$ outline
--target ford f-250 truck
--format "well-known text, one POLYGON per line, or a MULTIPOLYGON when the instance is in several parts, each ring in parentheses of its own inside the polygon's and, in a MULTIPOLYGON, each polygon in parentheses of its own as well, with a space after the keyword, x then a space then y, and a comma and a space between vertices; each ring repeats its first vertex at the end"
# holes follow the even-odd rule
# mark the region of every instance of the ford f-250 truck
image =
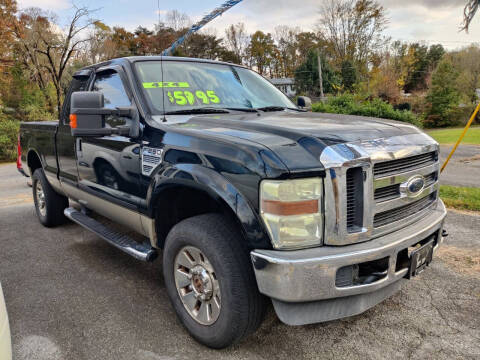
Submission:
POLYGON ((447 211, 438 196, 439 146, 435 141, 412 125, 377 119, 306 112, 295 105, 269 82, 252 70, 228 63, 172 57, 131 57, 113 60, 82 69, 74 75, 58 122, 22 123, 19 140, 19 168, 32 177, 34 202, 39 221, 47 227, 61 224, 67 218, 90 230, 113 245, 140 260, 153 261, 162 248, 164 284, 179 319, 194 338, 213 348, 225 347, 254 331, 261 324, 269 298, 279 318, 286 324, 297 325, 323 322, 359 314, 398 291, 404 281, 417 275, 428 266, 446 234, 442 228, 447 211), (139 232, 140 240, 105 225, 97 214, 139 232), (77 204, 69 208, 69 199, 77 204))

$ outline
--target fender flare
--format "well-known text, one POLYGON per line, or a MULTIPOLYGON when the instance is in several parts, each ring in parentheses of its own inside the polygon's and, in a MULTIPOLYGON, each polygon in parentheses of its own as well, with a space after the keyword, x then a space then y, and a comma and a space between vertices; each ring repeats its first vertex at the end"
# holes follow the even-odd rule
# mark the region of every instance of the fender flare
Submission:
POLYGON ((32 155, 33 154, 37 157, 40 162, 41 166, 41 168, 45 170, 45 162, 44 160, 37 150, 35 148, 29 147, 27 153, 26 151, 25 159, 22 159, 22 161, 25 160, 26 165, 27 163, 28 172, 30 173, 30 177, 33 176, 33 171, 31 171, 31 168, 29 163, 29 159, 32 155))
POLYGON ((148 216, 155 218, 155 207, 161 200, 166 191, 174 187, 182 186, 204 192, 224 208, 227 207, 235 216, 238 223, 242 228, 248 247, 252 249, 259 248, 271 248, 271 243, 262 221, 252 206, 242 193, 222 175, 214 170, 200 165, 184 164, 176 164, 163 169, 161 172, 154 175, 147 194, 148 216), (181 174, 181 177, 176 175, 181 174))

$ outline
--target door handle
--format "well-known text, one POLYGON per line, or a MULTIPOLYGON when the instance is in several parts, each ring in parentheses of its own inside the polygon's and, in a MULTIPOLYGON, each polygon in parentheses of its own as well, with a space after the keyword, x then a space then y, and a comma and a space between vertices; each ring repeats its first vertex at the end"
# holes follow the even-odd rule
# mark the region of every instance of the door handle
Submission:
POLYGON ((132 157, 127 155, 124 155, 123 158, 126 159, 130 159, 128 160, 132 159, 132 157))

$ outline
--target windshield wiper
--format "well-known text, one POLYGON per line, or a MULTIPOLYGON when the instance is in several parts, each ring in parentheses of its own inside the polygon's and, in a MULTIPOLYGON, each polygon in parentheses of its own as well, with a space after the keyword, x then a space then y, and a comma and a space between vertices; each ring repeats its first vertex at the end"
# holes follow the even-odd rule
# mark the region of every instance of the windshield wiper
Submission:
POLYGON ((202 108, 186 109, 171 111, 165 112, 164 115, 180 115, 199 114, 210 114, 221 113, 225 114, 230 112, 228 110, 219 108, 213 108, 206 107, 202 108))
POLYGON ((286 107, 278 106, 268 106, 264 107, 257 108, 254 110, 258 110, 266 112, 271 112, 288 110, 301 111, 303 111, 297 108, 286 107))
POLYGON ((226 109, 234 111, 248 112, 257 113, 258 111, 257 109, 249 108, 229 108, 231 107, 227 108, 226 109))

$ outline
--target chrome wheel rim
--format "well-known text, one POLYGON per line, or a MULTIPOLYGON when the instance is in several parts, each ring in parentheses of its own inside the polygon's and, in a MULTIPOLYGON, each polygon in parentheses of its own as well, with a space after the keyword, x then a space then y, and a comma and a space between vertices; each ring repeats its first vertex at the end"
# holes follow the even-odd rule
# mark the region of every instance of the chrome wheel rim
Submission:
POLYGON ((39 211, 42 216, 46 216, 46 205, 45 194, 42 187, 40 182, 38 181, 37 181, 35 190, 36 190, 37 207, 39 211))
POLYGON ((181 300, 185 308, 191 317, 197 322, 203 325, 210 325, 216 322, 220 314, 221 306, 221 296, 219 284, 215 271, 212 265, 205 255, 198 248, 191 246, 186 246, 180 250, 175 259, 174 266, 174 275, 176 287, 181 300))

